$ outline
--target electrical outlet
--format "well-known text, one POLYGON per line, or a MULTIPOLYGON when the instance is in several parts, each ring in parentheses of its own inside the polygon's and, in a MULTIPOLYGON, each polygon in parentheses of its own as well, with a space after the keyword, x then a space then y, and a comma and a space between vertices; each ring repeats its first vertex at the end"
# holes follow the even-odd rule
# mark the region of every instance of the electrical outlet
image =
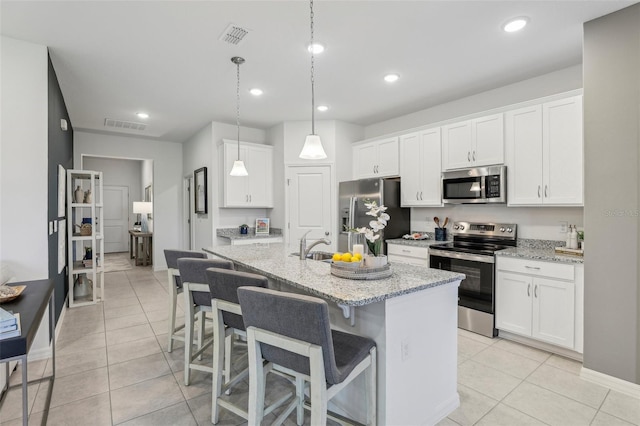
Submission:
POLYGON ((560 233, 567 233, 567 229, 568 223, 567 221, 560 221, 560 233))
POLYGON ((401 359, 404 363, 410 356, 410 351, 409 342, 406 340, 402 340, 401 343, 401 359))

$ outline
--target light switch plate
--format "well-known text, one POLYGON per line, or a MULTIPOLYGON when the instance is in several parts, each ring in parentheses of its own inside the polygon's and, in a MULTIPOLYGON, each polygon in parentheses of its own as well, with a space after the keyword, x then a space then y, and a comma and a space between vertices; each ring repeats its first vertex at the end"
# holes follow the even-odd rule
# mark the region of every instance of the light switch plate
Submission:
POLYGON ((560 226, 560 233, 567 233, 567 230, 568 222, 564 221, 561 221, 559 222, 560 226))
POLYGON ((54 231, 54 226, 52 221, 50 221, 49 224, 49 235, 52 235, 54 231))
POLYGON ((53 223, 53 231, 56 232, 58 231, 58 220, 54 220, 53 223))

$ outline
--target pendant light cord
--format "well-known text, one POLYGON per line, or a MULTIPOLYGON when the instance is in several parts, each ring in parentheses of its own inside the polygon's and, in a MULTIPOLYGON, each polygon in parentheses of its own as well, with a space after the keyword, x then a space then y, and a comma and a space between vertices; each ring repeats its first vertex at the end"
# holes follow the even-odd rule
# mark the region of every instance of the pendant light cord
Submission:
POLYGON ((240 63, 239 61, 236 63, 237 67, 237 112, 236 116, 237 130, 237 144, 238 162, 240 159, 240 63))
POLYGON ((310 0, 310 30, 311 38, 310 42, 311 58, 311 97, 312 119, 312 131, 311 133, 315 135, 315 103, 314 80, 314 24, 313 0, 310 0))

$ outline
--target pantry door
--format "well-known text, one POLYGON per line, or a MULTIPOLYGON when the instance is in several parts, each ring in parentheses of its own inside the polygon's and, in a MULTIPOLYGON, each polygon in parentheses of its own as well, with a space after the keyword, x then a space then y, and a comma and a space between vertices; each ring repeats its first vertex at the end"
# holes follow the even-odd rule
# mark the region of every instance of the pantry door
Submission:
POLYGON ((103 189, 104 199, 104 234, 105 242, 104 247, 105 253, 126 252, 129 250, 128 245, 129 241, 128 237, 129 221, 129 187, 125 186, 109 186, 105 185, 103 189))
POLYGON ((298 250, 301 237, 308 231, 307 240, 307 246, 317 239, 326 238, 332 241, 331 246, 321 245, 317 246, 317 250, 324 251, 335 251, 337 234, 332 227, 332 213, 335 209, 332 201, 335 197, 334 190, 331 186, 331 166, 325 166, 288 166, 286 174, 288 213, 288 223, 287 242, 292 250, 298 250))

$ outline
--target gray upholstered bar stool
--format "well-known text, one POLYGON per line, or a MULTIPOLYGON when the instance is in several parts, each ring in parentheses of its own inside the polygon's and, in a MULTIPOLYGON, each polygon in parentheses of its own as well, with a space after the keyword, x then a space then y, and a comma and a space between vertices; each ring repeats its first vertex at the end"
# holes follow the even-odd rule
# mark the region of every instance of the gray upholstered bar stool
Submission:
POLYGON ((254 287, 242 287, 237 290, 246 328, 249 357, 249 425, 258 425, 264 415, 265 381, 263 359, 269 362, 273 368, 290 374, 296 378, 297 401, 293 401, 274 423, 279 424, 298 406, 297 424, 302 424, 302 402, 305 382, 310 382, 311 416, 311 425, 325 425, 327 417, 327 402, 363 371, 366 375, 364 392, 367 405, 367 424, 376 425, 376 348, 374 340, 330 329, 328 306, 324 299, 254 287))
MULTIPOLYGON (((184 341, 184 336, 174 334, 184 328, 185 325, 175 326, 176 316, 177 296, 183 292, 183 287, 178 268, 177 261, 180 258, 207 258, 207 254, 203 252, 165 249, 164 252, 167 265, 169 301, 169 323, 168 344, 167 351, 172 352, 174 340, 184 341)), ((197 346, 202 346, 200 341, 197 346)))
MULTIPOLYGON (((220 398, 222 394, 246 378, 249 372, 248 368, 239 373, 235 377, 231 378, 231 349, 234 335, 246 336, 244 324, 236 290, 240 287, 253 287, 266 288, 268 284, 268 279, 260 275, 237 271, 214 268, 206 270, 207 280, 212 298, 211 303, 213 314, 213 370, 212 393, 212 423, 217 424, 219 419, 220 406, 243 418, 248 420, 248 411, 220 398), (224 387, 222 380, 224 371, 225 382, 224 387)), ((288 400, 292 394, 286 394, 265 409, 265 415, 288 400)))
POLYGON ((207 259, 179 258, 177 262, 184 290, 185 302, 185 356, 184 375, 185 385, 188 386, 190 382, 190 373, 193 369, 212 373, 212 367, 200 364, 194 362, 212 342, 212 338, 204 342, 204 318, 205 312, 211 312, 211 299, 205 271, 209 268, 234 269, 234 265, 231 261, 219 259, 207 259), (193 352, 193 345, 186 342, 193 342, 194 318, 197 311, 201 320, 198 329, 199 336, 198 340, 199 344, 197 350, 193 352))

